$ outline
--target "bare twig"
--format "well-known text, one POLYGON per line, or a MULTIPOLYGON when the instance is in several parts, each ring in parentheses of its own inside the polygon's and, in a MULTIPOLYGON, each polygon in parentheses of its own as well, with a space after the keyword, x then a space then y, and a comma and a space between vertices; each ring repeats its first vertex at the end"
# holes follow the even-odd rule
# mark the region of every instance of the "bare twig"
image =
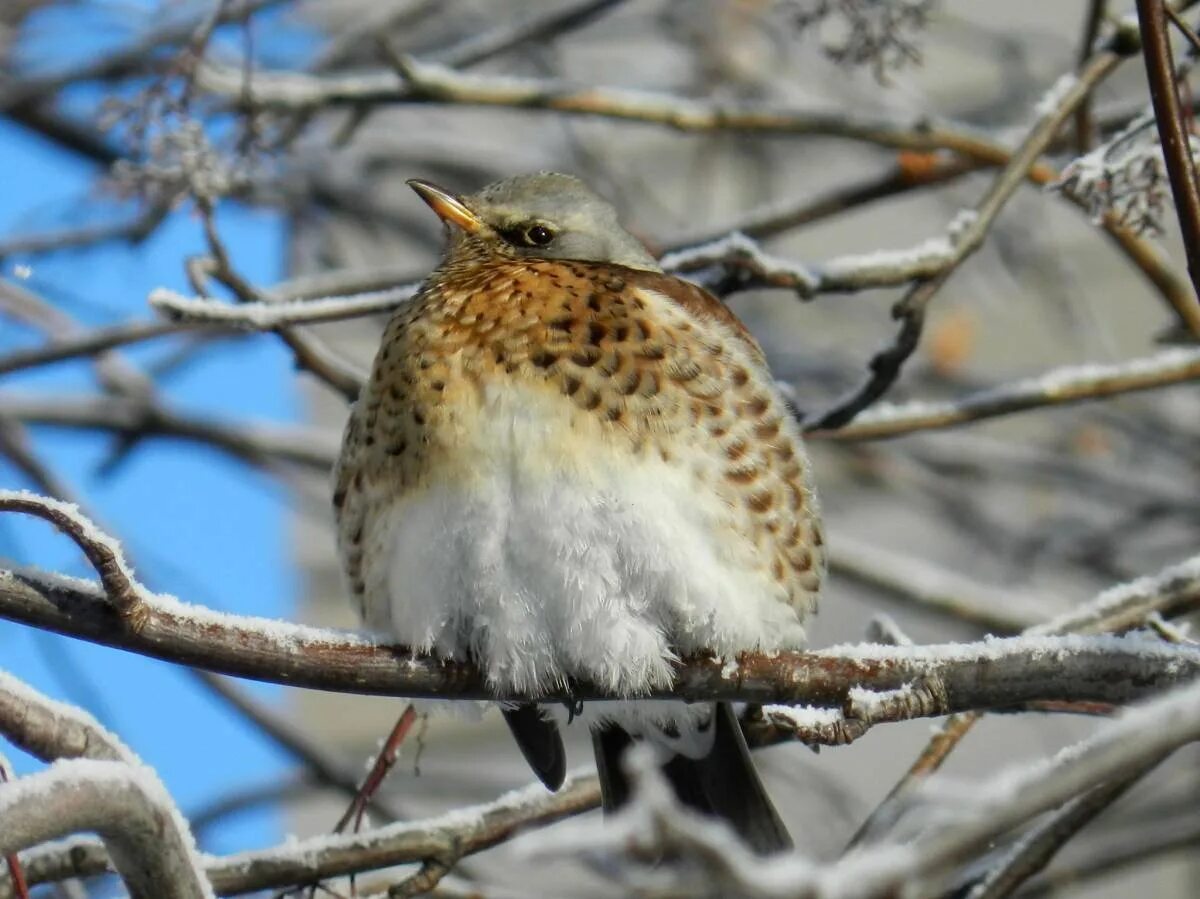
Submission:
POLYGON ((0 240, 0 259, 16 255, 31 255, 91 246, 112 241, 127 241, 135 244, 144 240, 158 228, 169 211, 169 205, 162 203, 147 204, 133 216, 126 215, 94 224, 37 233, 22 234, 0 240))
POLYGON ((106 351, 117 347, 187 332, 205 336, 224 336, 235 333, 236 329, 199 326, 190 322, 131 321, 105 327, 99 327, 73 335, 57 337, 43 346, 14 351, 0 358, 0 375, 106 351))
POLYGON ((680 806, 658 772, 651 755, 637 759, 639 788, 632 805, 606 828, 577 820, 553 834, 539 835, 537 846, 529 848, 542 856, 601 852, 617 854, 634 863, 652 859, 661 870, 664 857, 685 862, 672 886, 677 896, 702 883, 704 892, 775 899, 821 896, 825 899, 874 899, 902 894, 938 895, 948 876, 975 853, 1018 824, 1069 801, 1100 783, 1129 776, 1129 771, 1144 770, 1182 746, 1200 738, 1200 685, 1193 684, 1132 710, 1100 730, 1092 739, 1068 748, 1051 760, 1001 772, 982 783, 926 790, 926 797, 948 796, 953 802, 932 804, 924 817, 925 831, 911 840, 859 848, 828 866, 786 854, 765 858, 752 854, 723 827, 712 825, 680 806))
POLYGON ((0 408, 6 418, 28 424, 42 424, 75 429, 99 429, 136 437, 158 436, 186 440, 218 449, 241 461, 254 466, 270 468, 274 463, 285 462, 323 473, 330 471, 337 452, 338 434, 310 428, 260 423, 233 423, 190 416, 141 401, 100 395, 46 396, 30 393, 0 393, 0 408))
MULTIPOLYGON (((1107 13, 1107 0, 1090 0, 1084 22, 1077 60, 1077 66, 1082 66, 1095 51, 1095 45, 1107 13)), ((1094 128, 1092 121, 1092 98, 1089 94, 1079 105, 1075 115, 1075 140, 1076 152, 1081 155, 1088 152, 1091 146, 1094 128)))
POLYGON ((955 620, 977 625, 992 633, 1005 634, 1017 633, 1041 620, 1042 616, 1036 611, 1045 605, 1038 597, 1014 597, 1010 591, 976 582, 962 575, 941 568, 927 561, 895 553, 844 534, 837 534, 830 544, 829 557, 830 570, 835 576, 868 586, 920 609, 945 615, 955 620))
MULTIPOLYGON (((203 685, 227 703, 269 739, 302 764, 310 782, 331 787, 352 798, 358 796, 358 785, 356 773, 345 766, 301 727, 273 709, 259 702, 233 682, 205 671, 192 669, 193 673, 203 685)), ((399 819, 401 815, 378 796, 371 796, 366 805, 389 821, 399 819)))
POLYGON ((1088 846, 1087 850, 1079 860, 1053 869, 1034 880, 1018 893, 1021 899, 1036 899, 1059 894, 1067 887, 1076 888, 1125 868, 1155 861, 1167 854, 1195 851, 1200 845, 1200 820, 1193 814, 1158 821, 1154 827, 1140 826, 1134 831, 1121 832, 1088 846))
MULTIPOLYGON (((297 366, 311 373, 350 402, 356 400, 365 376, 330 351, 317 337, 280 327, 277 331, 282 341, 292 350, 297 366)), ((198 202, 205 233, 211 254, 211 265, 204 273, 212 276, 230 289, 242 303, 257 303, 264 299, 263 295, 236 271, 216 228, 211 201, 198 202)))
POLYGON ((212 4, 202 12, 147 30, 126 45, 109 53, 85 60, 77 65, 47 75, 31 77, 7 83, 0 93, 0 110, 5 111, 42 100, 67 86, 86 81, 119 79, 154 70, 157 56, 163 49, 194 41, 199 30, 205 28, 210 30, 217 25, 240 20, 278 3, 282 0, 232 0, 212 4))

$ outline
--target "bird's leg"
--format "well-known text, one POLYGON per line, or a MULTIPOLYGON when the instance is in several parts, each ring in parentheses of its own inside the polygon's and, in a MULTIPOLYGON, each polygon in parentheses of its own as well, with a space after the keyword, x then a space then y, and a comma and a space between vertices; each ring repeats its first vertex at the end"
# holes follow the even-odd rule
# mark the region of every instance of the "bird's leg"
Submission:
POLYGON ((357 833, 360 829, 366 807, 394 766, 401 746, 417 717, 417 713, 413 705, 409 704, 397 721, 375 760, 373 765, 354 798, 334 829, 334 833, 341 833, 352 819, 354 823, 353 831, 357 833))

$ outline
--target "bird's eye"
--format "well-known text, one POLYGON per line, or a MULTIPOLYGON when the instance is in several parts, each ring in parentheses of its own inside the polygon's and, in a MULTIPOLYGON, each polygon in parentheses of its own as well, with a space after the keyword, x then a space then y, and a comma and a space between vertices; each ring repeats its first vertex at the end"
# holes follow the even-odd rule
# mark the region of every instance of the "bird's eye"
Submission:
POLYGON ((533 225, 523 230, 522 234, 523 242, 529 246, 545 246, 551 242, 554 238, 554 232, 549 228, 543 225, 533 225))

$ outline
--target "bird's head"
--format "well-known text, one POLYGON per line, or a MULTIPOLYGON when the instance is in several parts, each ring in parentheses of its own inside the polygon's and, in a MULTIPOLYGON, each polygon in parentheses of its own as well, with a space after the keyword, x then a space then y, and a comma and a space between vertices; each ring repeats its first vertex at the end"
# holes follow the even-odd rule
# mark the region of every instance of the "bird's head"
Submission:
POLYGON ((640 242, 620 226, 615 209, 575 177, 556 173, 542 173, 512 177, 496 182, 471 195, 459 196, 423 180, 413 179, 407 182, 447 225, 448 239, 447 260, 496 257, 583 261, 613 263, 636 269, 659 271, 657 263, 640 242))

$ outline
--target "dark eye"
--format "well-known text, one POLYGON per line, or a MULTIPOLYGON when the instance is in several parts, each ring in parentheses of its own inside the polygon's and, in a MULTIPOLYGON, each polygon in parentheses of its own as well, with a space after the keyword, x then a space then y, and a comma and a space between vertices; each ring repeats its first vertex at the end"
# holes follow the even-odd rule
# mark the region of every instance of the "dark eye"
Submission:
POLYGON ((544 246, 550 243, 554 238, 554 232, 549 228, 543 225, 534 225, 525 229, 521 234, 523 242, 528 246, 544 246))

